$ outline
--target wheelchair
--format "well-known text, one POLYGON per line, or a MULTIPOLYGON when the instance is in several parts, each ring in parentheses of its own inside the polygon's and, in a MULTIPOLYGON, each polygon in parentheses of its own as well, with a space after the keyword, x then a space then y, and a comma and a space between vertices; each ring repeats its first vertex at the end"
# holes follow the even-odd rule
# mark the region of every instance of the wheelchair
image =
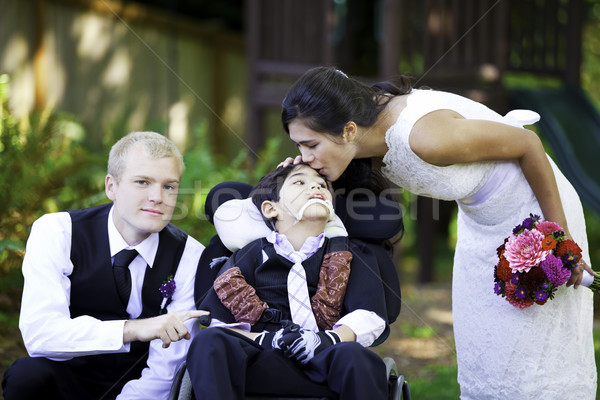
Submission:
MULTIPOLYGON (((409 383, 403 375, 399 374, 395 361, 391 358, 387 357, 383 359, 386 366, 386 375, 388 378, 388 400, 411 400, 409 383)), ((175 376, 174 381, 168 400, 195 400, 190 377, 184 364, 175 376)), ((277 397, 246 394, 246 400, 333 400, 326 397, 277 397)))
MULTIPOLYGON (((379 198, 373 199, 362 193, 351 198, 335 198, 335 213, 340 217, 350 237, 363 241, 376 256, 380 274, 386 285, 383 285, 389 324, 393 323, 400 312, 401 300, 399 281, 395 267, 389 253, 384 246, 385 241, 401 234, 403 229, 402 216, 398 203, 389 199, 385 201, 379 198)), ((224 257, 229 257, 232 253, 222 242, 218 235, 214 235, 203 252, 198 267, 195 284, 195 304, 200 304, 204 296, 208 292, 217 276, 219 268, 209 268, 212 261, 224 257)), ((214 223, 213 217, 216 210, 220 205, 231 199, 244 199, 249 196, 252 186, 244 183, 236 182, 223 182, 211 189, 206 198, 205 213, 208 221, 214 223)), ((384 360, 388 387, 388 399, 397 400, 410 400, 410 388, 405 376, 399 373, 395 361, 387 356, 384 360)), ((185 365, 176 374, 168 400, 195 400, 190 378, 185 365)), ((327 397, 284 397, 256 395, 247 392, 246 398, 250 400, 293 400, 297 399, 310 400, 327 400, 327 397)))

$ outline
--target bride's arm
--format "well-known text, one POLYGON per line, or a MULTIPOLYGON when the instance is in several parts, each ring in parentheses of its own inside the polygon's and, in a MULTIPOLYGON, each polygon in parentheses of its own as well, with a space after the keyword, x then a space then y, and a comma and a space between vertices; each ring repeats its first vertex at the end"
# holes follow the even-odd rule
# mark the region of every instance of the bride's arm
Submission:
MULTIPOLYGON (((409 138, 410 147, 421 159, 433 165, 444 166, 453 164, 483 161, 518 160, 522 171, 536 197, 545 219, 556 222, 565 229, 565 233, 570 237, 567 223, 554 174, 540 139, 535 132, 493 121, 466 119, 456 112, 449 110, 439 110, 426 115, 415 124, 409 138)), ((588 265, 574 269, 567 286, 580 284, 584 268, 592 273, 588 265)))

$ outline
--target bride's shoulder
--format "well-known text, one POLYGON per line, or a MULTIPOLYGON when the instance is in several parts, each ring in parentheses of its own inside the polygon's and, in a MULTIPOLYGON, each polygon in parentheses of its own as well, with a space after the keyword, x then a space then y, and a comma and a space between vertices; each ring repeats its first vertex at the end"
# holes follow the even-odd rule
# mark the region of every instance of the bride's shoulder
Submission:
POLYGON ((402 112, 407 106, 408 102, 408 97, 411 94, 405 94, 403 95, 396 96, 391 99, 386 108, 386 110, 395 120, 402 112))
MULTIPOLYGON (((389 115, 390 121, 392 124, 398 121, 403 114, 410 121, 410 115, 420 112, 418 111, 424 107, 423 102, 423 96, 428 97, 433 95, 434 91, 419 89, 412 89, 411 92, 393 97, 387 105, 386 110, 389 115)), ((425 99, 425 105, 427 102, 425 99)))
POLYGON ((439 96, 441 92, 429 89, 413 89, 408 93, 400 95, 394 97, 390 103, 394 110, 401 112, 408 107, 418 107, 423 102, 427 102, 432 101, 439 96))

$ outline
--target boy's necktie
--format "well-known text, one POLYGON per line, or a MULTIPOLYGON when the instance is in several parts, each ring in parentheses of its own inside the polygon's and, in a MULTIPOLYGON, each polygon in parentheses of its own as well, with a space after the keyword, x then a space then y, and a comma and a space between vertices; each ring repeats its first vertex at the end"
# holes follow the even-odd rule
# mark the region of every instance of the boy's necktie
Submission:
POLYGON ((293 322, 298 324, 306 329, 317 331, 318 327, 311 307, 305 270, 301 263, 307 258, 306 255, 300 252, 294 252, 288 255, 294 263, 288 274, 287 282, 289 303, 293 322))

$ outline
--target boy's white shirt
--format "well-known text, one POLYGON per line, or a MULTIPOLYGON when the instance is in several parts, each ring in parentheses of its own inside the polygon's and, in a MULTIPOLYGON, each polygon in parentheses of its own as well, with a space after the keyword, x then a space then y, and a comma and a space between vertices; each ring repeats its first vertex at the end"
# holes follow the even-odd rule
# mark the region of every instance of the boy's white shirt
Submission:
MULTIPOLYGON (((345 315, 338 320, 333 327, 333 329, 343 325, 347 326, 353 331, 356 336, 356 342, 365 347, 370 346, 384 331, 386 324, 384 320, 374 312, 362 309, 357 309, 345 315)), ((242 323, 226 324, 214 318, 211 323, 211 327, 216 326, 223 326, 240 329, 246 331, 250 331, 251 327, 248 323, 242 323)), ((274 234, 278 235, 280 239, 289 243, 285 235, 279 234, 267 228, 267 234, 262 237, 267 237, 274 234)), ((287 258, 285 254, 280 252, 278 246, 274 246, 275 251, 280 255, 287 258)), ((312 253, 306 255, 309 257, 322 247, 322 242, 312 253)), ((263 250, 263 263, 267 261, 268 257, 263 250)), ((262 225, 266 227, 261 218, 262 225)), ((252 203, 249 204, 256 209, 252 203)))

